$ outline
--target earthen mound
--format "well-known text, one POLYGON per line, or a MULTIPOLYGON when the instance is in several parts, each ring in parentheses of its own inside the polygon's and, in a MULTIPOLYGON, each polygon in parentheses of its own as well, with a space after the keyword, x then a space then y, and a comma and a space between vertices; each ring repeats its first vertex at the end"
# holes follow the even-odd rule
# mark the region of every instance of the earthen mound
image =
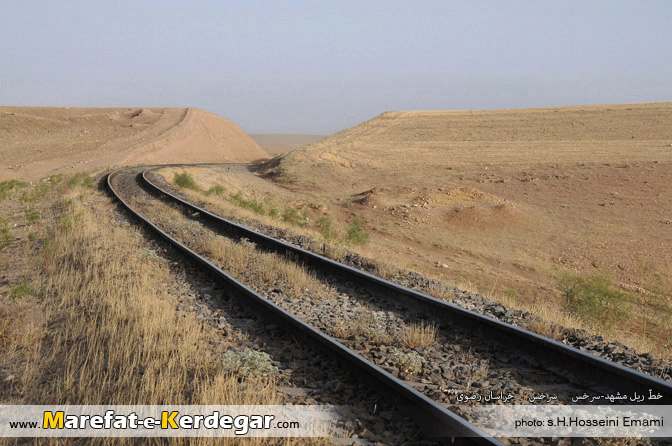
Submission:
POLYGON ((228 120, 199 109, 158 108, 108 108, 0 107, 0 157, 3 161, 0 165, 0 181, 11 178, 29 180, 37 179, 55 173, 85 171, 92 171, 111 166, 141 164, 250 162, 269 157, 245 132, 228 120))

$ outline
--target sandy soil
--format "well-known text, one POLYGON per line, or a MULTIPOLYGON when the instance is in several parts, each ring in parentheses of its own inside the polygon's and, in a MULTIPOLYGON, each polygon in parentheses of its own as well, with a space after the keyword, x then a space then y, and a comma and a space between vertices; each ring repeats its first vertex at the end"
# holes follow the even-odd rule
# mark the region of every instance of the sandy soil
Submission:
POLYGON ((360 215, 373 235, 369 254, 494 297, 504 295, 518 299, 540 302, 557 297, 557 272, 563 268, 587 273, 604 272, 627 290, 652 287, 654 274, 659 274, 668 297, 672 294, 672 187, 672 103, 641 104, 490 111, 416 112, 391 112, 297 150, 268 165, 262 172, 291 194, 328 205, 325 211, 345 221, 360 215))
POLYGON ((14 178, 32 180, 57 172, 91 171, 109 166, 148 163, 158 163, 249 162, 268 158, 267 154, 235 124, 221 117, 198 109, 155 108, 61 108, 0 107, 0 180, 14 178))
POLYGON ((301 146, 311 144, 324 138, 326 135, 309 135, 287 134, 249 134, 269 155, 274 156, 285 154, 292 150, 301 146))

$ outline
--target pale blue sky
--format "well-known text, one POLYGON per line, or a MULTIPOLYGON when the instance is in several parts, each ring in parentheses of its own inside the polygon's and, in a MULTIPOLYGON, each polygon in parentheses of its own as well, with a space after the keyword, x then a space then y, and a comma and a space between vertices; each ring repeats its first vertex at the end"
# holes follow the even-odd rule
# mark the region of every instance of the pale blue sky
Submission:
POLYGON ((389 110, 480 109, 660 101, 672 101, 672 1, 564 1, 330 1, 172 1, 168 0, 66 1, 0 0, 0 105, 49 106, 195 106, 229 118, 250 133, 332 133, 389 110))

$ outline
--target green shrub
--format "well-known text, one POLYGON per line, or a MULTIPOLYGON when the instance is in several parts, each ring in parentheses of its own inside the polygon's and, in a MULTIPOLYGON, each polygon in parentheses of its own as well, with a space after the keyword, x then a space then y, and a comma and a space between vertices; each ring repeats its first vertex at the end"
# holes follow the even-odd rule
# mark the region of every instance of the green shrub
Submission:
POLYGON ((625 293, 613 285, 611 278, 603 274, 585 275, 569 272, 564 272, 558 282, 558 288, 564 299, 564 305, 567 310, 590 322, 595 322, 610 327, 617 323, 625 314, 624 307, 625 293))
POLYGON ((290 224, 302 227, 306 226, 306 218, 300 214, 297 209, 289 206, 286 206, 283 211, 282 216, 282 220, 290 224))
POLYGON ((361 219, 355 218, 352 223, 347 230, 346 234, 348 242, 353 245, 362 245, 368 243, 370 239, 370 234, 365 230, 364 225, 361 219))
POLYGON ((48 180, 53 184, 58 184, 62 182, 64 178, 64 175, 62 174, 56 174, 48 176, 48 180))
POLYGON ((20 299, 27 296, 32 293, 28 279, 23 279, 18 282, 12 285, 10 292, 11 299, 20 299))
POLYGON ((333 222, 331 216, 327 215, 323 215, 315 221, 315 226, 319 229, 320 233, 325 241, 330 241, 334 240, 337 236, 337 232, 333 229, 333 222))
POLYGON ((31 243, 32 242, 36 240, 37 240, 38 236, 35 232, 30 232, 28 235, 28 239, 31 243))
POLYGON ((73 225, 73 219, 71 215, 69 214, 63 214, 58 217, 59 226, 64 230, 68 230, 72 229, 73 225))
POLYGON ((218 185, 210 188, 206 191, 205 190, 205 195, 207 196, 214 195, 219 196, 223 196, 225 192, 225 190, 223 186, 218 185))
POLYGON ((8 220, 4 218, 0 218, 0 248, 7 246, 11 243, 13 239, 10 231, 9 224, 8 220))
POLYGON ((42 249, 44 265, 47 266, 50 264, 55 252, 56 248, 55 243, 53 238, 47 236, 43 243, 42 249))
POLYGON ((49 190, 49 185, 46 183, 41 183, 27 190, 24 190, 20 199, 21 203, 31 203, 35 202, 39 198, 45 197, 49 190))
POLYGON ((26 187, 28 183, 16 180, 8 180, 0 182, 0 199, 4 200, 8 197, 11 192, 16 189, 20 189, 26 187))
POLYGON ((240 207, 250 210, 255 213, 261 215, 265 215, 266 213, 264 203, 259 201, 254 197, 250 199, 246 199, 239 190, 237 193, 230 196, 230 200, 235 204, 240 207))
POLYGON ((195 190, 200 190, 196 183, 194 179, 191 175, 186 172, 181 173, 175 173, 174 178, 174 183, 178 186, 183 188, 195 190))
POLYGON ((94 179, 91 176, 87 175, 82 180, 82 185, 85 187, 90 188, 94 187, 95 183, 94 179))
POLYGON ((91 176, 87 174, 81 173, 77 173, 71 177, 68 181, 68 185, 71 186, 81 185, 89 188, 94 186, 95 182, 91 176))
POLYGON ((27 220, 32 223, 33 222, 37 221, 39 218, 39 212, 35 209, 28 208, 24 210, 27 220))

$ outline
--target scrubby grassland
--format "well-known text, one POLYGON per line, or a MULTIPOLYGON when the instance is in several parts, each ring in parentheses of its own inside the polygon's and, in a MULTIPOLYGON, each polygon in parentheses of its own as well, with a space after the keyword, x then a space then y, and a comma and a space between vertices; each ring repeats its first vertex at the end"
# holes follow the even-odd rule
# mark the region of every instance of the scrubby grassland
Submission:
POLYGON ((255 219, 263 224, 284 227, 334 245, 346 246, 367 257, 392 266, 379 271, 385 278, 394 279, 398 266, 541 316, 546 321, 531 328, 552 338, 559 332, 552 324, 581 328, 667 359, 672 355, 672 250, 672 187, 672 103, 656 103, 483 111, 389 112, 263 164, 254 173, 246 169, 191 168, 163 170, 165 179, 175 186, 175 174, 189 174, 201 189, 179 188, 189 197, 207 203, 223 215, 255 219))
MULTIPOLYGON (((77 177, 55 177, 33 185, 24 185, 9 192, 0 203, 4 228, 8 234, 0 250, 0 403, 8 404, 280 404, 269 377, 249 377, 247 373, 226 372, 222 364, 224 352, 211 341, 211 334, 193 314, 178 311, 170 293, 170 274, 167 263, 143 254, 149 251, 145 243, 114 215, 115 205, 105 192, 97 188, 92 177, 81 175, 77 177), (23 196, 36 196, 29 204, 39 217, 31 220, 24 212, 23 196)), ((199 443, 203 440, 176 439, 175 443, 199 443)), ((132 439, 115 439, 118 444, 139 443, 132 439)))
MULTIPOLYGON (((492 277, 484 277, 482 262, 490 259, 481 256, 474 271, 461 271, 451 280, 449 267, 432 264, 428 274, 418 263, 400 262, 411 254, 424 258, 439 250, 435 247, 414 243, 412 237, 432 237, 447 229, 417 224, 408 226, 419 232, 399 238, 389 237, 405 233, 387 230, 395 220, 394 215, 386 223, 375 214, 381 206, 376 196, 381 191, 369 191, 343 203, 331 202, 328 197, 320 199, 305 193, 283 190, 264 180, 245 173, 241 174, 245 169, 220 169, 192 167, 184 169, 166 168, 156 172, 194 202, 205 203, 207 208, 227 218, 242 218, 256 225, 274 226, 307 236, 324 243, 315 244, 317 251, 337 260, 343 260, 348 248, 376 261, 377 275, 396 282, 400 276, 400 266, 473 292, 477 292, 511 307, 534 313, 541 318, 525 328, 549 337, 561 340, 561 327, 583 329, 611 340, 618 340, 642 352, 651 352, 667 360, 672 353, 672 304, 670 300, 670 276, 660 272, 659 266, 652 266, 643 261, 633 276, 639 285, 628 287, 599 269, 582 272, 565 265, 539 264, 522 269, 528 263, 530 254, 521 248, 513 250, 521 257, 513 260, 516 273, 533 273, 540 277, 537 294, 530 288, 517 288, 509 283, 505 262, 500 259, 497 270, 492 277), (278 212, 279 204, 285 205, 285 212, 278 212), (399 244, 388 251, 391 241, 399 244), (301 218, 286 218, 292 214, 301 218)), ((494 247, 513 236, 520 240, 520 235, 529 233, 530 227, 523 227, 521 234, 481 229, 473 234, 454 226, 449 234, 459 240, 469 241, 471 235, 483 237, 505 236, 505 240, 491 240, 494 247)), ((455 199, 469 204, 479 193, 456 190, 451 192, 455 199)), ((430 286, 425 292, 438 298, 452 300, 444 286, 430 286)), ((421 205, 395 208, 405 216, 403 209, 425 209, 421 205)), ((461 249, 461 257, 468 257, 470 244, 461 249)), ((505 255, 497 249, 489 255, 505 255)), ((507 252, 505 258, 510 259, 512 254, 507 252)))
POLYGON ((195 168, 179 169, 170 168, 157 171, 167 181, 194 200, 204 201, 215 207, 224 216, 245 216, 252 217, 268 225, 293 229, 303 234, 320 238, 322 241, 351 248, 367 244, 370 240, 370 236, 362 220, 356 216, 347 221, 334 221, 331 215, 325 212, 325 206, 311 200, 292 201, 278 200, 271 194, 266 194, 263 198, 254 190, 243 190, 241 185, 227 185, 215 184, 205 188, 196 180, 191 172, 199 173, 202 169, 195 168))
POLYGON ((362 219, 371 235, 370 255, 513 306, 544 315, 549 320, 581 327, 628 343, 642 351, 653 351, 667 359, 672 353, 672 207, 672 187, 672 102, 507 110, 388 112, 262 165, 260 177, 272 180, 277 189, 297 200, 309 198, 322 201, 336 220, 338 213, 362 219))

